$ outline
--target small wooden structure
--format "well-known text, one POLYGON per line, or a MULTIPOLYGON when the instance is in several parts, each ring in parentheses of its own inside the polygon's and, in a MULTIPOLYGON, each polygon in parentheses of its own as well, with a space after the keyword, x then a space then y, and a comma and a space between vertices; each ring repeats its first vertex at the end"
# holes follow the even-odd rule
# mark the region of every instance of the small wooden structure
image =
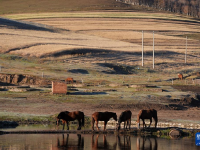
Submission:
POLYGON ((62 82, 54 81, 52 83, 52 93, 55 94, 66 94, 67 92, 67 87, 66 83, 62 82))

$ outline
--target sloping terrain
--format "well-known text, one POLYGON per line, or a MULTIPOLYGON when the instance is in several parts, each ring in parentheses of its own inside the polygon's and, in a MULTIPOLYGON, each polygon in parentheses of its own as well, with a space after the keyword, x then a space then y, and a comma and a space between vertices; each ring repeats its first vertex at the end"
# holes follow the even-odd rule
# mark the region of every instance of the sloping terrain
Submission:
POLYGON ((108 50, 114 51, 118 50, 123 51, 131 51, 131 47, 137 46, 137 45, 126 42, 109 39, 96 36, 87 35, 68 31, 64 31, 54 28, 46 28, 39 26, 29 25, 27 21, 26 23, 3 19, 0 19, 5 22, 0 29, 1 32, 0 37, 2 39, 0 42, 1 45, 0 52, 5 53, 18 54, 24 56, 46 57, 52 54, 57 53, 65 52, 70 54, 77 50, 86 50, 90 51, 91 49, 108 50))
POLYGON ((118 2, 115 0, 75 0, 77 1, 71 0, 33 0, 35 1, 27 0, 18 0, 16 3, 16 0, 8 0, 10 1, 5 0, 1 0, 0 3, 1 3, 0 8, 0 15, 3 14, 30 13, 37 12, 35 13, 42 12, 63 12, 70 11, 97 10, 106 10, 125 9, 129 9, 130 7, 129 5, 118 2))

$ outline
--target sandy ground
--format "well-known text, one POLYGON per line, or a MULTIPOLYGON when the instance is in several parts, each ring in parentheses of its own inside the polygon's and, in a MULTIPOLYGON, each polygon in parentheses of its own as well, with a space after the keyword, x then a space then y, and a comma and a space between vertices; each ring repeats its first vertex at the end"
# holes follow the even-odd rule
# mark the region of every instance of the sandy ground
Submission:
POLYGON ((132 112, 132 120, 136 120, 137 116, 138 113, 141 107, 144 109, 153 108, 157 110, 158 112, 158 117, 160 122, 174 122, 189 123, 187 124, 194 123, 200 123, 199 120, 199 116, 200 108, 198 107, 188 107, 187 109, 181 110, 175 110, 171 108, 165 108, 161 106, 144 104, 145 105, 141 106, 130 104, 117 104, 116 102, 112 104, 105 104, 79 103, 69 102, 65 103, 61 102, 57 102, 53 100, 49 99, 34 98, 32 97, 23 98, 17 97, 19 98, 8 98, 10 99, 1 98, 0 101, 1 102, 0 109, 1 114, 5 115, 18 114, 23 116, 28 114, 31 115, 45 116, 46 115, 53 115, 57 114, 62 111, 73 111, 77 110, 82 111, 84 112, 86 116, 90 117, 94 112, 99 111, 109 111, 116 112, 118 116, 120 115, 122 111, 127 110, 131 110, 132 112))

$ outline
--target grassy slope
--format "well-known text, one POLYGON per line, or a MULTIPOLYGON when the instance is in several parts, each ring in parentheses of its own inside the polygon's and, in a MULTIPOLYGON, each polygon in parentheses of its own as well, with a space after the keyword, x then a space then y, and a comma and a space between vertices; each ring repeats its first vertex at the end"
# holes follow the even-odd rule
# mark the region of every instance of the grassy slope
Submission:
POLYGON ((129 6, 128 5, 117 2, 114 0, 75 0, 77 1, 71 0, 33 0, 35 1, 27 0, 0 0, 0 15, 5 14, 24 13, 43 12, 58 12, 71 11, 90 10, 103 10, 123 9, 127 9, 129 6))

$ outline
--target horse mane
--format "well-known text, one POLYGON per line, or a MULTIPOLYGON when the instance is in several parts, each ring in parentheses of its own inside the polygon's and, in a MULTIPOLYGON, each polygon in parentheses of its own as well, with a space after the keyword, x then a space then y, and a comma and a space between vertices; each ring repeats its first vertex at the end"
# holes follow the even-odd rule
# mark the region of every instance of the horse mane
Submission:
POLYGON ((63 119, 61 117, 64 115, 69 113, 69 111, 62 111, 64 112, 60 112, 57 117, 57 119, 63 119))

